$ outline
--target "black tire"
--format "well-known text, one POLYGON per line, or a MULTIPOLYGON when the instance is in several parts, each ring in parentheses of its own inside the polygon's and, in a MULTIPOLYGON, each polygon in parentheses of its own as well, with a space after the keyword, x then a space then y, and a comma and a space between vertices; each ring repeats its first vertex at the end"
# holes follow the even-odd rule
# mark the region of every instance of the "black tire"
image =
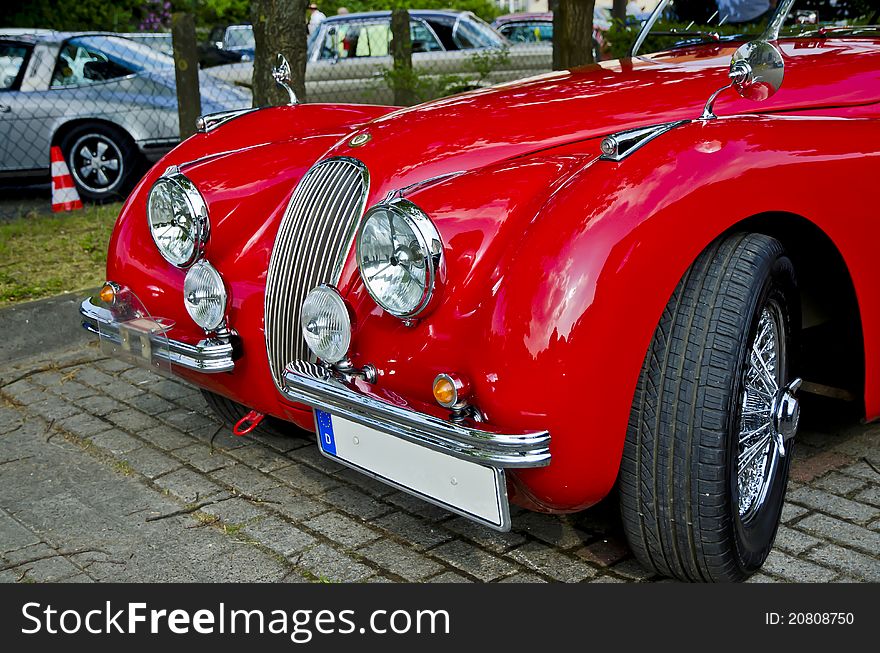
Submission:
POLYGON ((62 152, 78 192, 83 200, 95 203, 124 200, 140 177, 145 167, 144 159, 130 136, 120 129, 108 124, 95 122, 80 124, 64 134, 59 143, 62 152))
MULTIPOLYGON (((231 429, 243 417, 248 413, 250 409, 221 395, 202 389, 201 391, 208 405, 215 413, 231 429)), ((314 438, 313 434, 302 429, 293 423, 267 416, 253 432, 276 437, 285 437, 314 438)))
MULTIPOLYGON (((781 387, 792 379, 793 337, 798 333, 800 314, 793 266, 778 241, 765 235, 739 233, 718 240, 703 252, 679 283, 661 318, 645 360, 634 397, 619 478, 620 503, 624 529, 631 547, 641 564, 657 573, 688 581, 739 581, 756 571, 764 563, 775 538, 783 503, 791 458, 790 445, 784 456, 772 439, 766 453, 753 458, 760 467, 760 493, 748 488, 741 493, 738 472, 750 440, 752 414, 770 415, 759 419, 772 422, 759 439, 776 432, 771 410, 744 412, 747 372, 752 379, 758 367, 751 349, 761 325, 762 340, 773 332, 778 354, 772 367, 781 387), (772 316, 772 331, 766 328, 772 316)), ((750 381, 749 392, 756 392, 755 380, 750 381)))

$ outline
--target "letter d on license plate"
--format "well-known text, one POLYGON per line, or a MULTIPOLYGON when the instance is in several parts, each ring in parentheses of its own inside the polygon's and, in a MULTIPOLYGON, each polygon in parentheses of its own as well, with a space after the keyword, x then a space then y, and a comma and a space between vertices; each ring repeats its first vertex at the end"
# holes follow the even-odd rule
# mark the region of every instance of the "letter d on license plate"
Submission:
POLYGON ((509 507, 503 470, 460 459, 452 456, 316 409, 315 413, 318 442, 323 453, 337 461, 379 480, 454 512, 499 530, 510 530, 509 507))

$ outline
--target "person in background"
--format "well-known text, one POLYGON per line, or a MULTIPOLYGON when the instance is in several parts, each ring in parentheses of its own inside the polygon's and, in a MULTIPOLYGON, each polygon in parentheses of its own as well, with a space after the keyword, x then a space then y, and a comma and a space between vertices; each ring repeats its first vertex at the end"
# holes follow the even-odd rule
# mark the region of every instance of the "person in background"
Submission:
POLYGON ((776 6, 776 0, 717 0, 720 18, 726 24, 733 24, 759 22, 769 17, 776 6))
POLYGON ((345 7, 344 6, 337 8, 337 15, 344 15, 349 14, 349 10, 345 7))
POLYGON ((319 10, 317 4, 311 2, 308 7, 308 30, 309 34, 312 34, 320 23, 326 18, 326 15, 319 10))

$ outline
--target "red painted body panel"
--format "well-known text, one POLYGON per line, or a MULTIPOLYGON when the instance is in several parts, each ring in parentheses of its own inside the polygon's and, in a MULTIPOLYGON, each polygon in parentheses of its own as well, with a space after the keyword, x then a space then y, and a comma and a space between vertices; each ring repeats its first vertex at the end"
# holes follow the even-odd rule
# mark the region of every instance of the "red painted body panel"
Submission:
POLYGON ((260 410, 312 428, 310 412, 284 402, 274 387, 268 370, 262 326, 265 276, 278 223, 297 181, 314 162, 331 154, 358 157, 371 171, 370 206, 391 190, 456 170, 465 173, 417 190, 408 197, 430 214, 444 241, 448 277, 435 310, 411 329, 381 311, 365 292, 350 254, 339 286, 358 317, 351 351, 355 364, 372 363, 380 370, 379 389, 430 402, 432 378, 441 370, 469 377, 478 403, 493 423, 517 429, 546 428, 552 433, 550 467, 513 473, 513 499, 544 510, 576 510, 593 504, 607 493, 616 477, 635 384, 650 337, 677 281, 702 249, 716 237, 757 213, 782 212, 800 216, 819 227, 840 250, 856 289, 866 344, 865 406, 869 418, 880 416, 880 286, 874 260, 880 229, 876 204, 841 188, 870 188, 880 169, 880 42, 828 40, 785 42, 786 79, 781 92, 763 104, 751 104, 728 91, 715 106, 720 120, 688 124, 666 133, 620 163, 597 161, 599 136, 623 129, 698 116, 708 95, 725 82, 731 48, 710 46, 550 75, 391 113, 389 108, 300 106, 256 112, 182 144, 152 171, 124 207, 111 246, 107 277, 130 286, 154 314, 178 320, 172 337, 192 342, 204 337, 184 312, 180 291, 184 274, 161 259, 148 234, 143 206, 149 186, 167 164, 180 164, 208 201, 213 231, 205 254, 224 276, 230 295, 229 322, 241 334, 243 354, 232 374, 185 374, 196 383, 260 410), (349 148, 349 136, 364 125, 373 138, 366 146, 349 148))

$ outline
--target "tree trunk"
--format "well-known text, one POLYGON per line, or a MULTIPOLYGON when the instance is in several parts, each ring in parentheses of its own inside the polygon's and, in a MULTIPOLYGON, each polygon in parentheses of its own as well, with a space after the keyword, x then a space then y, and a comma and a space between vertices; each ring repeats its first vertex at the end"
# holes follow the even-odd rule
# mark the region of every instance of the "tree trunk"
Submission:
POLYGON ((559 0, 553 19, 554 30, 553 47, 553 70, 562 70, 593 63, 593 22, 594 0, 559 0))
POLYGON ((391 84, 394 95, 394 104, 398 106, 409 106, 416 103, 415 80, 412 63, 412 49, 409 12, 405 9, 393 9, 391 16, 391 44, 393 63, 393 69, 390 76, 391 84))
POLYGON ((306 100, 305 77, 307 50, 307 29, 306 18, 307 0, 254 0, 251 4, 251 17, 253 25, 255 45, 252 85, 254 106, 281 105, 289 103, 288 93, 276 85, 271 74, 278 52, 286 57, 291 67, 291 85, 300 103, 306 100))
POLYGON ((172 43, 175 65, 176 92, 178 103, 179 136, 181 141, 196 133, 196 121, 201 113, 198 56, 195 28, 194 15, 186 13, 173 13, 172 18, 172 43))
POLYGON ((628 0, 613 0, 612 15, 613 18, 622 22, 626 20, 626 11, 628 0))

